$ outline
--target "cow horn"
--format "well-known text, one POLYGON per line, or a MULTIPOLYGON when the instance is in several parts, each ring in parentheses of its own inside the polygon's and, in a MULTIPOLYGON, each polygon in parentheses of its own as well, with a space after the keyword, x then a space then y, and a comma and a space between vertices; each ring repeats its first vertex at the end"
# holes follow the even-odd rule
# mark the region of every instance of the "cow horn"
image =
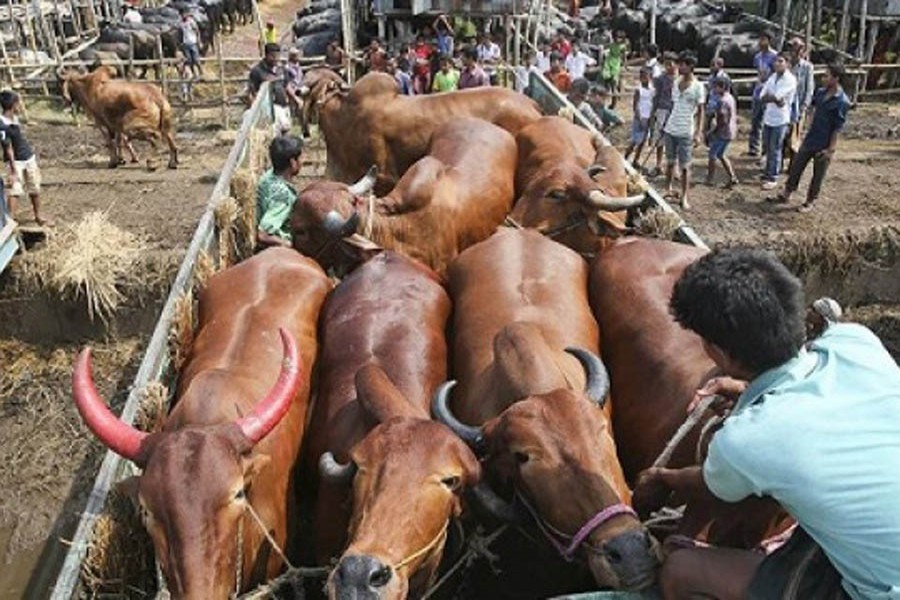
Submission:
POLYGON ((352 185, 348 187, 348 191, 352 194, 359 196, 365 195, 372 191, 377 180, 378 171, 377 166, 372 165, 361 179, 352 185))
POLYGON ((494 492, 488 484, 484 482, 480 482, 472 487, 469 492, 476 505, 482 508, 489 514, 498 520, 505 523, 513 523, 520 520, 520 514, 513 503, 506 501, 494 492))
POLYGON ((301 370, 301 360, 298 353, 295 341, 290 333, 283 328, 279 328, 284 354, 280 373, 276 382, 265 398, 256 404, 251 413, 244 417, 237 419, 235 423, 251 444, 255 444, 265 437, 272 429, 276 427, 292 406, 295 397, 302 383, 301 370))
POLYGON ((481 428, 467 425, 459 421, 452 413, 448 404, 451 390, 456 386, 457 381, 448 381, 441 384, 436 390, 432 400, 432 413, 437 420, 447 426, 459 437, 471 446, 476 447, 481 446, 483 439, 483 434, 481 428))
POLYGON ((339 84, 339 89, 344 92, 346 92, 350 90, 351 89, 351 85, 346 82, 342 81, 339 84))
POLYGON ((76 359, 72 378, 73 398, 78 411, 86 425, 102 443, 112 451, 137 464, 141 459, 141 447, 148 434, 138 430, 120 420, 99 396, 91 376, 91 348, 84 348, 76 359))
POLYGON ((582 348, 570 347, 565 350, 574 356, 581 364, 586 374, 586 383, 584 391, 588 398, 597 404, 602 408, 603 407, 610 388, 610 381, 607 369, 598 355, 582 348))
POLYGON ((356 232, 360 219, 359 213, 355 211, 346 219, 337 211, 332 208, 325 216, 323 223, 323 227, 330 235, 341 238, 349 236, 356 232))
POLYGON ((343 483, 351 481, 357 472, 357 465, 352 461, 346 464, 339 464, 331 452, 324 452, 321 456, 319 462, 319 470, 322 477, 335 483, 343 483))
POLYGON ((619 197, 609 196, 598 190, 592 190, 588 195, 588 203, 597 209, 609 211, 618 211, 640 206, 645 200, 645 195, 643 194, 633 196, 619 197))

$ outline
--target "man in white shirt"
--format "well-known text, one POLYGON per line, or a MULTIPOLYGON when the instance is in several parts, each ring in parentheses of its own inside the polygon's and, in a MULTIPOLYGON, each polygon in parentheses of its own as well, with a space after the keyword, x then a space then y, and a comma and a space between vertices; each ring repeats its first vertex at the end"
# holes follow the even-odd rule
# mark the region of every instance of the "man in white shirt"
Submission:
POLYGON ((663 69, 659 62, 658 58, 659 50, 657 44, 649 44, 644 47, 642 54, 645 56, 644 68, 650 69, 651 75, 651 81, 655 81, 663 72, 663 69))
POLYGON ((791 109, 797 87, 797 80, 789 69, 790 59, 789 52, 781 52, 774 61, 772 73, 762 90, 760 99, 764 106, 763 123, 763 141, 766 154, 766 166, 762 186, 765 191, 777 188, 777 179, 781 165, 784 139, 791 121, 791 109))
POLYGON ((590 55, 582 51, 580 42, 574 41, 572 51, 565 59, 565 68, 574 80, 584 78, 586 68, 590 66, 596 65, 597 61, 590 55))
POLYGON ((543 40, 539 45, 539 49, 536 55, 536 59, 535 66, 539 72, 544 73, 550 69, 550 60, 551 48, 549 43, 543 40))
POLYGON ((673 86, 672 93, 672 107, 664 128, 664 143, 667 165, 666 163, 667 198, 678 198, 672 187, 676 158, 681 170, 681 186, 680 203, 683 209, 690 209, 688 197, 690 185, 690 170, 693 148, 700 144, 706 93, 703 84, 694 77, 693 70, 696 64, 696 57, 693 53, 685 51, 679 55, 677 63, 680 76, 673 86))
POLYGON ((536 66, 536 60, 534 51, 529 50, 525 52, 523 63, 514 69, 516 78, 515 85, 516 92, 525 93, 530 83, 530 73, 535 72, 542 73, 536 66))
POLYGON ((142 15, 136 9, 132 4, 123 4, 123 15, 122 19, 124 23, 132 25, 138 24, 142 24, 142 15))

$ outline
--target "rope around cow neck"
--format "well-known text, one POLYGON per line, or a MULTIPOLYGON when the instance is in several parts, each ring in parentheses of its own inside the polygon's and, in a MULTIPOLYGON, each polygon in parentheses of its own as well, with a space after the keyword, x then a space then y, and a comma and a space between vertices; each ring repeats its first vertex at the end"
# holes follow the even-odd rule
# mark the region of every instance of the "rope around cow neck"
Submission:
POLYGON ((414 561, 424 555, 430 552, 436 547, 446 540, 450 520, 448 519, 435 538, 434 538, 425 546, 394 565, 393 568, 395 572, 407 566, 414 561))

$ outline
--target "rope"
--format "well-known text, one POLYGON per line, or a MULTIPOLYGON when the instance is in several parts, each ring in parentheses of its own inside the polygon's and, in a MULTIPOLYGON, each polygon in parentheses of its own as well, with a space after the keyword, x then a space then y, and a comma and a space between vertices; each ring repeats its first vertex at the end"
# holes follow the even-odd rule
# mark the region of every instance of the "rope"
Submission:
POLYGON ((658 468, 665 467, 669 462, 676 448, 699 422, 703 414, 715 401, 720 398, 716 395, 712 395, 707 397, 700 401, 691 413, 678 429, 665 447, 662 452, 652 465, 653 468, 658 468))
POLYGON ((504 524, 499 527, 493 532, 485 537, 476 533, 471 537, 467 543, 468 548, 453 565, 441 578, 424 593, 421 600, 428 600, 462 567, 468 568, 478 559, 482 557, 486 558, 492 563, 496 559, 496 555, 489 551, 489 547, 501 534, 505 532, 508 526, 504 524))
MULTIPOLYGON (((245 501, 246 508, 257 524, 272 547, 281 558, 286 565, 287 565, 290 570, 295 568, 272 536, 267 528, 249 501, 245 501)), ((239 535, 242 530, 239 528, 239 535)))
POLYGON ((432 550, 446 539, 449 523, 449 519, 444 525, 435 538, 424 547, 397 563, 393 567, 394 571, 398 571, 432 550))

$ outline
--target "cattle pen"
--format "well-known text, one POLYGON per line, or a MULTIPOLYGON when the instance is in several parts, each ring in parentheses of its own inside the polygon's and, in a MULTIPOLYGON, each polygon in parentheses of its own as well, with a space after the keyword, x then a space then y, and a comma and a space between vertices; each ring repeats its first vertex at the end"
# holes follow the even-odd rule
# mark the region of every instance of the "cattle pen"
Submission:
MULTIPOLYGON (((266 165, 265 147, 272 134, 272 106, 267 83, 244 116, 239 131, 194 233, 148 343, 121 415, 124 422, 145 428, 152 426, 166 410, 174 388, 173 381, 194 321, 196 294, 211 273, 229 266, 252 254, 255 231, 255 181, 266 165)), ((108 594, 148 593, 144 586, 156 586, 158 581, 152 551, 134 509, 116 490, 116 483, 136 473, 134 465, 109 450, 104 457, 72 540, 66 543, 68 551, 50 596, 59 600, 108 594)), ((542 75, 534 73, 532 79, 533 96, 546 114, 556 114, 562 110, 606 141, 542 75)), ((704 248, 705 244, 652 187, 642 182, 649 205, 670 217, 674 239, 704 248)), ((325 151, 320 140, 312 143, 299 179, 301 184, 323 174, 325 151)), ((266 588, 245 596, 251 598, 267 597, 266 588)), ((629 173, 638 179, 631 166, 626 164, 629 173)))

